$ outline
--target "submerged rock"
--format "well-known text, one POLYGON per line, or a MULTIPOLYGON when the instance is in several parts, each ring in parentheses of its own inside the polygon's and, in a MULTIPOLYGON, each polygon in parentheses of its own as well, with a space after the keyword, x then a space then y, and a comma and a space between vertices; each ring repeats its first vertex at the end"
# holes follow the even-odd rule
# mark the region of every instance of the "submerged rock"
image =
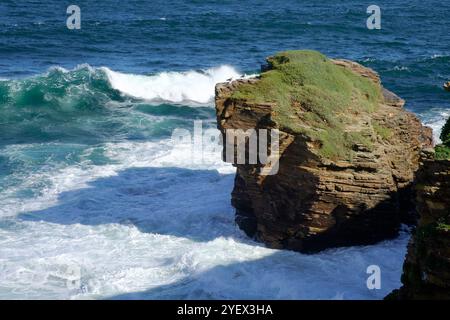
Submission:
POLYGON ((374 71, 354 62, 343 60, 332 60, 315 51, 288 51, 268 58, 268 64, 259 78, 237 80, 216 85, 216 107, 218 126, 224 135, 227 129, 278 129, 280 133, 280 153, 279 172, 274 175, 262 175, 260 171, 264 164, 235 164, 237 171, 231 202, 236 209, 236 221, 244 231, 273 248, 285 248, 305 252, 312 252, 335 246, 368 244, 396 236, 401 222, 411 219, 411 184, 419 164, 419 156, 422 149, 432 145, 432 130, 423 126, 417 117, 403 108, 404 101, 391 92, 381 86, 380 79, 374 71))

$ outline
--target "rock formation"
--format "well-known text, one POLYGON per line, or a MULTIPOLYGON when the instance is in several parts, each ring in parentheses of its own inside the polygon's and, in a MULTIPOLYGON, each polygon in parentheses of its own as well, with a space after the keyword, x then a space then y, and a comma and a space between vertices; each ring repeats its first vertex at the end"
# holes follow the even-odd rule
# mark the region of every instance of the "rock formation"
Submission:
POLYGON ((319 53, 311 51, 288 51, 268 58, 268 64, 258 78, 237 80, 216 85, 216 107, 218 126, 224 135, 227 129, 278 129, 280 133, 280 155, 279 170, 277 174, 264 176, 259 171, 264 164, 236 164, 237 170, 231 202, 236 209, 236 221, 243 230, 273 248, 285 248, 305 252, 312 252, 335 246, 365 244, 396 236, 401 222, 408 218, 411 210, 411 183, 419 166, 419 155, 424 147, 430 147, 432 143, 431 129, 422 126, 418 118, 403 108, 404 101, 391 92, 382 87, 378 75, 372 70, 347 60, 331 60, 319 53))
POLYGON ((420 219, 418 225, 408 246, 408 252, 404 263, 402 279, 403 286, 389 295, 389 299, 450 299, 450 121, 449 119, 441 134, 442 144, 436 147, 436 150, 424 150, 421 159, 421 167, 418 173, 415 185, 416 193, 416 206, 420 219))
POLYGON ((449 81, 445 83, 443 87, 446 91, 450 91, 450 81, 449 81))

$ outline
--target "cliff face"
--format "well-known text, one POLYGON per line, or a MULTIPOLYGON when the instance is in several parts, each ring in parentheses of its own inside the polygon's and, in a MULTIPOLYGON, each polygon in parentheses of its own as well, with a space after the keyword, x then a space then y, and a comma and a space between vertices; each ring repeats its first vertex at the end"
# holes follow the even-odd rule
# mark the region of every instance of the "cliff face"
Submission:
POLYGON ((416 206, 420 219, 417 227, 408 247, 408 252, 404 263, 402 279, 403 287, 391 294, 388 298, 407 299, 450 299, 450 151, 450 119, 444 128, 441 138, 444 143, 436 147, 436 152, 432 150, 427 150, 422 154, 421 167, 418 173, 415 187, 416 191, 416 206))
POLYGON ((422 149, 432 145, 431 130, 422 126, 417 117, 403 109, 404 101, 381 86, 378 75, 373 71, 353 62, 342 60, 331 60, 316 52, 303 51, 283 52, 267 60, 269 64, 259 78, 235 81, 216 85, 216 106, 218 125, 223 134, 229 129, 278 129, 280 133, 280 153, 279 170, 276 175, 261 176, 259 168, 264 165, 236 164, 237 172, 231 201, 236 210, 236 221, 247 233, 274 248, 284 248, 306 252, 310 252, 336 246, 373 243, 396 235, 401 221, 408 217, 411 207, 411 183, 419 166, 419 156, 422 149))

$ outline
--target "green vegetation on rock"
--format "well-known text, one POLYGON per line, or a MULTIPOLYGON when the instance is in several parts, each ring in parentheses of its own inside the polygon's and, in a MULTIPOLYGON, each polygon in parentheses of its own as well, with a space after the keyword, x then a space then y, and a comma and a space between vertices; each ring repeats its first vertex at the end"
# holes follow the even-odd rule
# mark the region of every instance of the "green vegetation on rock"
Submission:
POLYGON ((391 129, 378 123, 379 122, 374 121, 372 124, 375 131, 375 132, 385 140, 389 140, 392 137, 393 133, 391 129))
POLYGON ((441 231, 448 232, 450 231, 450 225, 448 224, 442 223, 438 223, 437 228, 437 229, 441 231))
POLYGON ((438 144, 435 148, 435 159, 439 160, 443 160, 450 159, 450 146, 447 146, 443 144, 439 145, 438 144))
POLYGON ((274 119, 279 125, 280 129, 297 134, 301 133, 321 142, 320 155, 331 159, 351 157, 353 144, 362 144, 370 148, 371 141, 364 132, 345 132, 344 127, 351 122, 351 115, 356 115, 362 112, 370 112, 375 111, 382 96, 380 86, 371 80, 355 73, 348 69, 335 64, 326 57, 318 52, 312 51, 288 51, 279 53, 268 59, 270 70, 262 73, 259 82, 252 84, 243 84, 234 93, 232 98, 244 100, 255 103, 265 103, 270 102, 276 104, 274 119))
POLYGON ((443 143, 435 147, 435 159, 441 160, 450 159, 450 118, 449 118, 443 128, 440 137, 443 143))

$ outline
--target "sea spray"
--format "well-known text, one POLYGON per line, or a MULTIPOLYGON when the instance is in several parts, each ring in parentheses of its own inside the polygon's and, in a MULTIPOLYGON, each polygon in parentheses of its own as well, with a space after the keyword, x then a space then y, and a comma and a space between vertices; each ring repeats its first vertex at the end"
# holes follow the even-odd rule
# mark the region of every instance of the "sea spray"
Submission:
POLYGON ((179 72, 165 72, 150 76, 127 74, 113 71, 107 68, 101 68, 107 75, 112 87, 127 95, 149 101, 165 101, 175 103, 181 103, 185 102, 202 104, 211 103, 214 96, 214 88, 216 83, 221 82, 225 82, 226 80, 239 78, 240 74, 233 68, 229 66, 220 66, 220 67, 209 69, 201 72, 197 71, 179 72))

